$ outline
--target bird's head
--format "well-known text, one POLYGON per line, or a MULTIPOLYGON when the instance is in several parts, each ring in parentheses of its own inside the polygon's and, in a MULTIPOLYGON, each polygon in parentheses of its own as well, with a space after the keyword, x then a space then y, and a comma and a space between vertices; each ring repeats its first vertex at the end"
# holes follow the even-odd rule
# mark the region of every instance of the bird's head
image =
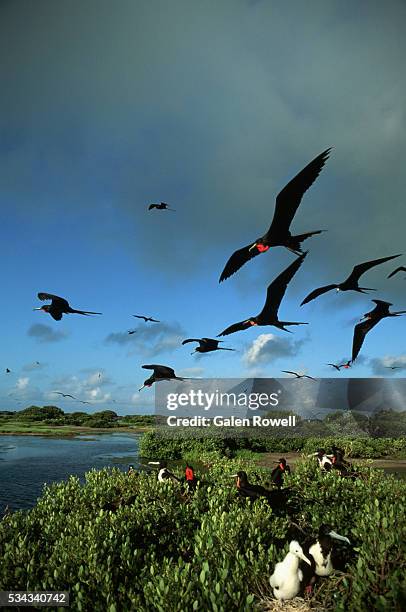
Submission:
POLYGON ((262 241, 261 240, 257 240, 249 249, 249 251, 251 251, 255 249, 260 253, 267 251, 270 247, 268 245, 264 245, 262 241))
POLYGON ((298 542, 294 540, 290 542, 289 547, 289 552, 299 558, 306 562, 307 564, 311 565, 311 561, 305 556, 302 548, 298 542))
POLYGON ((153 376, 151 376, 151 377, 145 380, 142 387, 138 390, 140 391, 144 388, 147 387, 151 387, 155 380, 153 376))
POLYGON ((44 306, 34 308, 33 310, 36 311, 40 311, 49 312, 50 305, 42 305, 44 306))

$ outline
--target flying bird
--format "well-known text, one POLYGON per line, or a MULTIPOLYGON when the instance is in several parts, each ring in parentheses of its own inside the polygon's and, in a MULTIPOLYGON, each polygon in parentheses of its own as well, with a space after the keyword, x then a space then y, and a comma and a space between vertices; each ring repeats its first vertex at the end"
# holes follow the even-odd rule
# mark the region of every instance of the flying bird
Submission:
POLYGON ((185 339, 182 343, 182 345, 192 342, 198 342, 199 344, 191 354, 194 354, 195 352, 204 353, 210 352, 218 350, 235 351, 235 349, 229 348, 220 347, 218 346, 222 341, 214 339, 209 338, 205 338, 197 339, 191 338, 189 339, 185 339))
POLYGON ((143 319, 146 323, 149 322, 155 322, 159 323, 160 321, 155 319, 151 317, 147 317, 142 315, 131 315, 136 318, 143 319))
POLYGON ((11 372, 11 370, 7 367, 5 370, 6 374, 12 373, 11 372))
POLYGON ((364 315, 364 320, 357 324, 354 329, 352 351, 352 357, 351 361, 354 362, 358 355, 368 332, 372 330, 383 318, 392 317, 396 317, 406 313, 406 311, 390 312, 389 309, 392 304, 381 300, 371 300, 377 305, 374 309, 364 315))
POLYGON ((234 324, 225 329, 219 336, 224 336, 238 331, 247 329, 251 326, 263 326, 270 325, 286 331, 285 326, 307 324, 307 323, 284 321, 280 321, 278 317, 278 310, 289 283, 301 265, 308 252, 302 254, 291 264, 268 286, 265 304, 262 310, 259 314, 248 319, 234 324))
POLYGON ((356 265, 349 276, 342 282, 337 284, 332 284, 315 289, 302 301, 301 306, 315 299, 325 293, 334 289, 338 291, 346 291, 351 290, 363 293, 370 291, 374 291, 374 289, 363 287, 359 287, 358 282, 361 276, 371 268, 398 257, 402 254, 397 255, 391 256, 369 261, 356 265))
POLYGON ((300 378, 308 378, 315 381, 316 379, 308 375, 302 374, 297 373, 293 371, 281 371, 285 373, 294 375, 295 377, 299 379, 300 378))
POLYGON ((401 271, 405 271, 406 273, 406 268, 405 266, 401 266, 397 268, 387 276, 388 279, 392 277, 396 274, 401 271))
POLYGON ((388 369, 394 370, 397 369, 402 369, 402 366, 384 366, 388 369))
POLYGON ((271 247, 284 246, 296 254, 302 254, 301 243, 312 235, 321 233, 323 230, 314 231, 299 235, 293 236, 289 229, 304 194, 317 178, 328 158, 331 148, 328 148, 314 159, 291 180, 282 190, 276 198, 275 210, 271 225, 265 234, 248 245, 234 252, 228 261, 220 277, 219 283, 228 278, 236 272, 247 262, 259 254, 266 251, 271 247))
POLYGON ((67 300, 61 297, 48 293, 40 292, 37 297, 42 301, 47 300, 51 300, 51 304, 47 304, 43 306, 38 308, 34 308, 34 310, 41 310, 48 313, 56 320, 61 320, 63 314, 74 313, 84 315, 91 315, 95 314, 99 315, 103 313, 88 311, 84 311, 78 310, 71 308, 67 300))
POLYGON ((142 365, 142 368, 145 369, 153 370, 153 374, 148 379, 144 381, 143 386, 138 390, 141 391, 145 387, 150 387, 154 383, 163 380, 172 380, 174 379, 183 381, 184 378, 177 377, 173 369, 167 366, 154 364, 152 365, 142 365))
POLYGON ((131 335, 135 333, 136 333, 137 330, 128 330, 128 334, 131 335))
POLYGON ((73 399, 77 401, 78 401, 77 398, 69 394, 65 394, 61 392, 54 391, 53 393, 61 395, 63 397, 68 397, 73 399))
POLYGON ((340 371, 340 368, 343 366, 335 364, 331 363, 329 363, 325 364, 334 368, 338 371, 340 371))
POLYGON ((168 204, 163 202, 162 202, 158 204, 150 204, 148 208, 149 211, 155 208, 155 209, 160 210, 166 210, 175 211, 175 209, 170 208, 168 204))

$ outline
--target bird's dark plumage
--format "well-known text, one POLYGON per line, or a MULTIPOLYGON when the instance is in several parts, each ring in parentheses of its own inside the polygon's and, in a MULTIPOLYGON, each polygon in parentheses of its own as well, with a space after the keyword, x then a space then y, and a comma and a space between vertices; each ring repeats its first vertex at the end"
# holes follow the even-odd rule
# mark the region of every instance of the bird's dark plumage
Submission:
POLYGON ((159 323, 160 321, 155 319, 151 317, 147 317, 142 315, 133 315, 133 317, 137 318, 142 319, 146 322, 155 322, 159 323))
POLYGON ((146 386, 150 386, 154 383, 161 380, 179 380, 183 381, 184 379, 180 377, 176 376, 174 369, 167 366, 156 364, 150 364, 142 365, 142 368, 145 369, 153 370, 153 373, 150 378, 145 381, 143 385, 139 390, 146 386))
POLYGON ((35 310, 42 310, 48 313, 56 320, 61 320, 63 314, 67 314, 72 313, 84 315, 91 315, 95 314, 99 315, 103 313, 88 311, 84 311, 71 308, 67 300, 61 297, 51 294, 43 292, 38 292, 38 298, 42 301, 47 300, 51 300, 51 304, 44 305, 40 308, 36 308, 35 310))
POLYGON ((298 372, 290 371, 281 371, 285 373, 294 375, 297 378, 307 378, 312 380, 316 380, 316 379, 308 375, 302 374, 296 373, 298 372))
POLYGON ((397 255, 391 256, 369 261, 356 265, 349 276, 342 283, 332 284, 315 289, 302 301, 301 305, 308 303, 323 294, 333 289, 338 289, 342 291, 352 290, 364 293, 373 289, 370 288, 359 287, 358 282, 362 275, 371 268, 384 263, 390 260, 402 256, 399 254, 397 255))
POLYGON ((406 272, 406 267, 404 266, 400 266, 397 268, 388 275, 388 279, 392 277, 399 272, 402 271, 406 272))
POLYGON ((194 338, 190 338, 185 340, 181 343, 184 345, 188 343, 195 342, 199 343, 194 352, 198 352, 203 353, 219 350, 233 351, 236 349, 221 347, 217 346, 223 341, 209 338, 199 338, 201 339, 194 338))
POLYGON ((282 190, 276 198, 275 210, 272 222, 266 234, 248 245, 234 252, 228 261, 220 277, 219 283, 228 278, 252 258, 274 246, 284 246, 297 254, 301 253, 301 242, 315 234, 321 233, 322 229, 294 236, 290 232, 290 225, 305 193, 319 175, 332 149, 328 148, 314 159, 291 180, 282 190))
POLYGON ((357 358, 366 336, 368 332, 372 330, 383 318, 399 316, 406 313, 406 311, 399 311, 391 313, 389 309, 392 304, 381 300, 372 300, 376 305, 374 309, 364 315, 365 319, 356 325, 354 329, 352 352, 352 363, 357 358))
POLYGON ((268 287, 266 300, 263 309, 258 315, 231 325, 218 335, 223 336, 242 330, 247 329, 251 326, 260 325, 258 326, 271 325, 287 331, 284 326, 291 325, 299 325, 307 323, 279 321, 278 316, 278 310, 289 283, 303 262, 308 252, 302 254, 279 275, 268 287))

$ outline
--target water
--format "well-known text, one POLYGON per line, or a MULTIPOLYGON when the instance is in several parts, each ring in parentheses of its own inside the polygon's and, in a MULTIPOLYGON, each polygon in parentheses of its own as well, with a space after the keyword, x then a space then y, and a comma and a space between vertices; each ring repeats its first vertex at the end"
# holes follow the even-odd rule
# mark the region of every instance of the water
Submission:
POLYGON ((27 509, 35 505, 37 498, 42 495, 43 484, 66 479, 72 474, 83 479, 84 473, 93 468, 102 468, 108 466, 114 466, 126 471, 130 463, 138 467, 138 449, 140 435, 114 433, 110 434, 78 436, 74 438, 53 438, 34 436, 14 436, 0 435, 0 517, 7 504, 11 510, 27 509))

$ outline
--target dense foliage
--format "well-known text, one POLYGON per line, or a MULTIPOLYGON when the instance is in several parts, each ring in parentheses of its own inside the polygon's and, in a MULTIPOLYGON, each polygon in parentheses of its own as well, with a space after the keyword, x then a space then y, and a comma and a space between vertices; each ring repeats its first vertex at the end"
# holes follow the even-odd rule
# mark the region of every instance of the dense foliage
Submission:
POLYGON ((276 452, 280 453, 299 452, 310 454, 320 448, 330 449, 334 443, 343 449, 348 457, 355 458, 399 457, 406 456, 406 438, 336 437, 294 437, 278 438, 266 436, 260 438, 244 437, 227 437, 219 435, 212 435, 215 431, 206 436, 198 437, 192 432, 185 430, 181 432, 175 432, 170 436, 163 436, 156 432, 152 431, 145 433, 142 437, 140 445, 140 455, 147 457, 158 457, 162 459, 180 459, 181 457, 198 458, 203 451, 216 451, 222 456, 231 457, 241 454, 242 450, 257 452, 276 452))
POLYGON ((300 498, 300 506, 291 518, 274 512, 265 500, 249 501, 238 497, 231 474, 244 467, 251 480, 267 481, 269 472, 241 460, 217 458, 215 453, 202 453, 201 458, 209 467, 195 493, 187 496, 176 482, 157 483, 155 474, 126 475, 116 469, 88 472, 84 486, 75 478, 47 487, 34 509, 9 515, 0 524, 0 590, 71 590, 71 610, 175 612, 197 610, 220 611, 261 609, 261 600, 272 595, 268 580, 275 563, 286 553, 293 522, 303 535, 316 532, 321 522, 329 522, 340 533, 350 538, 353 548, 345 573, 321 580, 316 588, 315 599, 322 601, 325 610, 356 612, 367 610, 388 611, 404 609, 406 520, 406 483, 384 476, 380 471, 361 468, 361 477, 355 480, 341 478, 337 472, 322 474, 311 459, 299 463, 288 483, 300 498))
POLYGON ((125 427, 129 426, 144 427, 153 425, 155 421, 155 417, 150 415, 139 415, 119 416, 114 410, 104 410, 92 413, 81 411, 77 411, 70 413, 66 413, 58 407, 54 406, 30 406, 22 410, 16 411, 4 411, 0 412, 0 424, 6 424, 11 422, 22 423, 34 423, 55 426, 81 426, 99 428, 125 427))

